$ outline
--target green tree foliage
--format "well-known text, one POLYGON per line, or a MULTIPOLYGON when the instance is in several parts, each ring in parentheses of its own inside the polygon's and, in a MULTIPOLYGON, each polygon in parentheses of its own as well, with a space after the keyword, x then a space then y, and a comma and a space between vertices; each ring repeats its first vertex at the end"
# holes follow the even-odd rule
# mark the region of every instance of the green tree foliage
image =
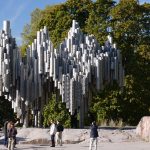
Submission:
POLYGON ((36 9, 36 10, 32 12, 30 24, 25 25, 24 30, 22 34, 23 39, 23 43, 29 44, 32 42, 36 35, 36 31, 44 27, 45 26, 47 26, 50 34, 50 37, 55 47, 57 47, 64 39, 67 35, 67 33, 70 28, 72 24, 72 20, 74 19, 78 21, 81 28, 84 30, 85 24, 86 19, 87 21, 88 16, 93 4, 91 0, 69 0, 65 3, 61 4, 52 6, 48 6, 43 10, 36 9))
POLYGON ((46 25, 47 26, 50 33, 50 36, 53 43, 56 48, 64 39, 67 35, 67 33, 70 28, 72 24, 72 20, 74 19, 78 21, 80 25, 80 26, 83 30, 85 26, 85 22, 88 17, 89 13, 92 3, 90 0, 69 0, 65 3, 60 5, 51 6, 47 6, 42 12, 42 18, 39 24, 39 28, 40 28, 46 25))
MULTIPOLYGON (((150 33, 150 21, 149 17, 150 13, 150 5, 148 4, 143 5, 139 5, 138 0, 120 0, 120 3, 115 6, 111 11, 112 20, 111 21, 113 29, 113 34, 114 38, 122 52, 123 56, 123 60, 125 64, 125 66, 126 74, 130 74, 132 70, 131 64, 134 63, 132 58, 136 55, 134 53, 139 45, 144 42, 144 44, 149 44, 150 42, 148 41, 149 35, 150 37, 149 31, 150 33)), ((134 59, 135 61, 137 60, 135 59, 134 59)))
POLYGON ((90 0, 68 0, 66 3, 67 12, 68 12, 71 18, 72 19, 76 20, 79 24, 81 28, 83 31, 84 33, 85 31, 85 24, 86 22, 89 17, 90 12, 93 10, 93 2, 90 0))
POLYGON ((96 115, 98 124, 99 123, 101 123, 106 120, 108 121, 112 120, 116 122, 120 120, 121 119, 125 124, 132 125, 136 125, 143 116, 148 115, 150 114, 150 104, 149 100, 150 90, 148 85, 150 81, 144 81, 146 85, 144 85, 148 88, 146 90, 143 86, 142 79, 140 83, 135 82, 136 78, 130 75, 131 76, 127 75, 125 79, 125 86, 122 90, 116 85, 118 84, 113 84, 113 86, 107 85, 109 86, 104 89, 105 90, 98 93, 93 96, 93 102, 91 105, 90 111, 96 115))
POLYGON ((112 0, 97 0, 93 5, 91 10, 89 14, 89 16, 86 22, 86 32, 89 34, 93 34, 102 46, 104 43, 104 42, 110 31, 111 24, 110 23, 111 18, 110 13, 111 9, 114 7, 116 2, 112 0))
POLYGON ((123 60, 126 74, 125 79, 125 84, 123 89, 121 93, 115 89, 111 92, 104 96, 98 95, 99 101, 95 103, 93 109, 97 113, 98 121, 100 117, 101 118, 110 119, 110 117, 115 120, 114 112, 118 118, 122 118, 124 122, 125 122, 131 125, 135 125, 138 123, 142 116, 146 115, 150 115, 150 104, 149 100, 150 92, 150 51, 150 43, 148 40, 150 37, 150 20, 149 22, 150 9, 149 4, 139 5, 138 1, 134 0, 121 0, 111 11, 111 17, 112 17, 111 21, 113 29, 112 34, 115 40, 118 44, 118 46, 121 50, 123 55, 123 60), (118 92, 121 97, 121 101, 117 98, 118 92), (111 109, 116 107, 118 111, 116 113, 116 109, 111 109), (111 112, 111 116, 109 116, 109 112, 111 112), (111 104, 110 102, 111 99, 111 104))
POLYGON ((7 99, 6 100, 4 96, 1 96, 0 99, 0 127, 3 126, 5 121, 8 120, 12 120, 13 121, 14 120, 14 116, 15 116, 12 108, 11 107, 11 101, 10 103, 7 99))
POLYGON ((19 47, 21 51, 21 55, 24 56, 26 55, 26 51, 28 47, 28 45, 27 44, 23 44, 19 47))
POLYGON ((141 15, 139 21, 140 28, 140 32, 139 35, 141 35, 137 37, 139 37, 139 44, 143 44, 150 45, 150 39, 149 41, 150 33, 150 3, 146 3, 142 5, 141 4, 140 9, 141 15))
POLYGON ((109 85, 102 91, 94 95, 93 99, 93 103, 91 105, 90 111, 95 114, 97 118, 97 122, 100 123, 106 120, 110 121, 111 120, 118 121, 118 119, 122 118, 122 93, 120 89, 116 83, 114 83, 113 86, 109 85))
POLYGON ((25 56, 26 50, 28 46, 28 45, 32 43, 36 37, 36 35, 37 31, 41 28, 38 28, 39 24, 40 21, 42 16, 41 14, 41 10, 37 8, 31 13, 31 19, 30 24, 26 24, 24 27, 23 31, 21 35, 23 40, 22 41, 22 45, 20 47, 22 56, 25 56))
POLYGON ((39 28, 41 28, 45 26, 47 26, 50 34, 50 37, 55 47, 56 47, 63 41, 67 34, 67 32, 71 25, 72 19, 70 17, 66 7, 63 3, 62 5, 48 6, 42 11, 42 18, 39 24, 39 28))
POLYGON ((36 37, 36 34, 39 29, 38 26, 42 16, 41 14, 41 10, 37 8, 31 13, 31 19, 30 24, 27 24, 25 25, 22 33, 23 45, 27 45, 31 44, 36 37))
MULTIPOLYGON (((145 90, 145 86, 144 88, 142 81, 139 83, 135 80, 138 80, 132 75, 127 75, 125 81, 125 86, 123 94, 123 100, 122 102, 124 107, 123 108, 123 112, 124 112, 122 117, 124 121, 125 122, 131 125, 137 125, 139 121, 142 117, 146 115, 150 115, 150 106, 149 97, 148 95, 150 94, 149 89, 145 90), (141 83, 142 83, 141 86, 140 83, 141 83), (146 92, 148 93, 145 93, 146 92)), ((144 80, 146 79, 143 79, 144 83, 145 82, 144 80)))
MULTIPOLYGON (((120 0, 120 3, 118 4, 111 10, 112 20, 111 19, 113 30, 113 34, 114 38, 117 43, 119 48, 122 50, 123 58, 124 63, 126 63, 125 67, 131 68, 130 67, 130 63, 132 63, 132 58, 134 54, 134 49, 136 48, 138 41, 138 35, 140 31, 139 21, 140 15, 140 6, 136 0, 120 0), (128 66, 129 64, 129 67, 128 66)), ((126 69, 126 73, 131 70, 126 69)))
POLYGON ((50 120, 54 120, 55 121, 59 120, 65 127, 70 127, 71 125, 71 117, 68 110, 66 108, 65 103, 62 103, 60 99, 58 100, 56 100, 56 96, 54 95, 53 94, 51 99, 50 99, 48 104, 46 105, 45 106, 43 110, 44 124, 44 126, 48 126, 50 124, 50 120))
POLYGON ((150 104, 148 98, 149 100, 149 94, 150 94, 148 85, 150 84, 149 77, 150 79, 150 56, 149 58, 150 52, 150 43, 148 40, 150 36, 149 31, 150 33, 150 23, 149 19, 150 11, 150 6, 149 4, 139 5, 138 1, 134 0, 121 0, 119 4, 114 8, 112 10, 112 22, 114 23, 113 32, 114 37, 117 42, 119 47, 122 51, 125 69, 126 73, 126 77, 124 91, 124 100, 126 103, 128 107, 127 113, 129 113, 130 118, 127 122, 133 123, 137 123, 140 118, 144 115, 149 115, 150 114, 149 110, 150 104))

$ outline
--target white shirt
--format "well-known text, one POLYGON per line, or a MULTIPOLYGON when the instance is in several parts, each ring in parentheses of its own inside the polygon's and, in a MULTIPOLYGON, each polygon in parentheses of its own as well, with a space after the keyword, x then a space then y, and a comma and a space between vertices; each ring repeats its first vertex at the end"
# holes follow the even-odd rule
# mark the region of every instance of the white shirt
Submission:
POLYGON ((54 123, 52 123, 50 127, 50 135, 52 135, 56 133, 56 127, 54 123))

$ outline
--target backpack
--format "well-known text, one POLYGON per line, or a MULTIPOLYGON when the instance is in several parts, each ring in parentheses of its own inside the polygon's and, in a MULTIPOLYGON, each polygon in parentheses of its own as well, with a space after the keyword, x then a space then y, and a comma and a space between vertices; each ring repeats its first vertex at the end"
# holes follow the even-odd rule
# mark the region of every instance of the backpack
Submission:
POLYGON ((57 125, 57 132, 63 132, 64 128, 62 125, 57 125))
POLYGON ((60 130, 63 131, 64 129, 64 128, 61 124, 60 126, 60 130))

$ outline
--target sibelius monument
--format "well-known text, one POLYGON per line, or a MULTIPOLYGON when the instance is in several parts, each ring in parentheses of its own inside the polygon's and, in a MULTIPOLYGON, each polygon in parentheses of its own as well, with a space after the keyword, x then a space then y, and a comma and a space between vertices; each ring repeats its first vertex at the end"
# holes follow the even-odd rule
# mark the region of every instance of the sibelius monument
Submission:
POLYGON ((113 44, 112 38, 109 34, 107 42, 101 47, 93 35, 86 35, 82 33, 78 24, 74 19, 72 25, 68 33, 68 37, 64 39, 57 49, 54 48, 49 35, 48 31, 46 27, 37 32, 37 37, 32 44, 28 46, 25 57, 21 57, 21 51, 17 46, 15 40, 11 35, 10 22, 5 20, 3 23, 3 30, 0 31, 0 96, 5 95, 5 99, 11 101, 13 110, 17 113, 17 116, 24 125, 26 127, 28 127, 28 121, 29 109, 33 115, 34 113, 34 126, 39 127, 41 126, 41 114, 43 107, 47 104, 52 92, 57 88, 57 94, 62 96, 62 100, 66 105, 66 107, 72 115, 76 112, 78 112, 80 117, 79 123, 79 127, 84 127, 84 119, 85 115, 88 111, 91 100, 91 93, 90 89, 94 86, 96 90, 102 90, 108 84, 116 80, 120 87, 123 87, 124 75, 124 70, 122 64, 122 57, 119 49, 116 48, 116 44, 113 44))

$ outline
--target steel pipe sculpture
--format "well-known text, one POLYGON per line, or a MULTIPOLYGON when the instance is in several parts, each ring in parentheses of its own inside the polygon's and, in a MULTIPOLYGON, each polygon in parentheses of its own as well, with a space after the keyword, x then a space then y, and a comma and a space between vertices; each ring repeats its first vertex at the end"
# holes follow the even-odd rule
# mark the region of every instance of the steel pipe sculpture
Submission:
POLYGON ((58 49, 54 49, 53 45, 50 39, 47 28, 45 27, 39 31, 37 31, 37 37, 32 44, 28 46, 26 53, 26 57, 22 57, 20 51, 17 47, 15 40, 11 35, 10 22, 5 20, 3 23, 3 29, 0 33, 0 96, 5 95, 6 99, 12 102, 12 107, 19 117, 26 127, 28 126, 28 114, 30 109, 34 116, 34 126, 41 126, 41 112, 45 104, 47 104, 49 96, 55 86, 57 88, 62 98, 62 102, 66 102, 66 108, 68 108, 72 116, 77 110, 80 115, 80 127, 84 126, 84 115, 88 110, 89 102, 89 98, 90 86, 94 87, 98 90, 103 90, 106 84, 110 83, 114 80, 116 80, 120 86, 123 86, 124 74, 124 70, 122 66, 122 60, 120 52, 112 41, 112 37, 108 35, 108 39, 105 43, 105 46, 100 46, 96 40, 93 35, 86 35, 82 33, 78 24, 74 19, 72 25, 68 33, 68 37, 60 44, 58 49))

